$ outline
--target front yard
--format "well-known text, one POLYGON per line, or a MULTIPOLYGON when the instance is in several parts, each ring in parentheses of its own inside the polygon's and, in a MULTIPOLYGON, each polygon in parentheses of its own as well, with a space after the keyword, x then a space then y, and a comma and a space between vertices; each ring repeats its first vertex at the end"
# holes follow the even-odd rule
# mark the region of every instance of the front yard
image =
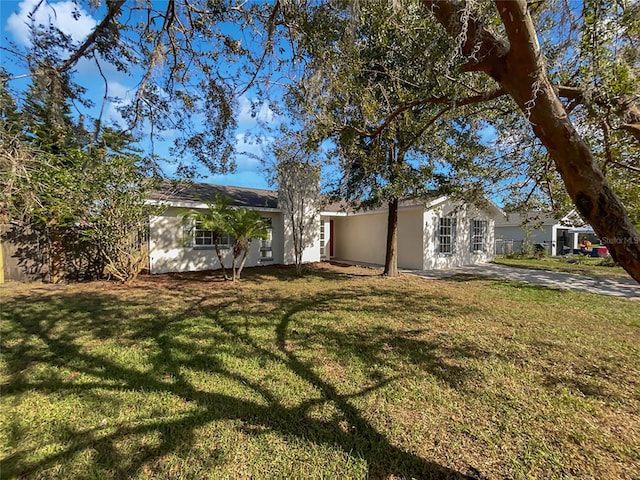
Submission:
POLYGON ((510 258, 506 257, 496 257, 494 262, 500 264, 513 267, 558 272, 563 272, 581 275, 600 277, 620 278, 627 279, 631 278, 623 268, 618 265, 613 265, 609 259, 600 258, 596 258, 580 255, 565 257, 546 257, 538 259, 519 257, 510 258))
POLYGON ((438 281, 409 276, 385 280, 373 270, 319 265, 300 279, 289 269, 268 268, 250 269, 238 285, 219 282, 212 274, 141 277, 132 288, 105 282, 65 286, 8 284, 0 287, 2 323, 1 349, 0 450, 2 478, 394 478, 459 478, 459 471, 473 478, 583 478, 606 479, 635 478, 640 470, 640 302, 496 280, 456 279, 438 281))

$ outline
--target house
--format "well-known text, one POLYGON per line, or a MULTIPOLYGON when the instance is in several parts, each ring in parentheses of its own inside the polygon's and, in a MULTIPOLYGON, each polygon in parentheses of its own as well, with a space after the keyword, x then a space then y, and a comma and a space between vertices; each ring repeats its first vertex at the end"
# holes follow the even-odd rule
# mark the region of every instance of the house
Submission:
POLYGON ((568 254, 579 248, 580 241, 588 240, 594 243, 599 243, 593 229, 582 220, 574 209, 566 215, 559 219, 551 215, 535 211, 524 213, 510 213, 506 216, 497 219, 495 227, 496 245, 496 254, 503 254, 520 253, 531 248, 543 249, 548 255, 553 256, 568 254))
MULTIPOLYGON (((250 208, 259 212, 268 226, 268 238, 264 240, 256 240, 251 244, 246 266, 251 266, 293 263, 293 245, 286 237, 285 219, 282 210, 278 208, 278 195, 277 191, 216 185, 201 183, 182 184, 166 180, 160 189, 150 195, 149 202, 161 204, 167 207, 161 214, 150 218, 149 225, 149 272, 154 273, 197 271, 220 268, 215 249, 212 231, 198 228, 198 224, 190 225, 183 220, 184 213, 190 210, 207 209, 205 201, 216 195, 221 195, 232 199, 232 206, 239 208, 250 208)), ((232 256, 231 240, 227 235, 217 240, 225 265, 230 265, 232 256)), ((303 261, 311 262, 320 260, 319 240, 316 245, 309 248, 304 252, 303 261)))
MULTIPOLYGON (((494 227, 496 218, 502 216, 501 209, 489 203, 483 208, 454 201, 445 196, 438 195, 426 200, 405 200, 400 202, 398 216, 398 268, 424 270, 443 269, 457 266, 484 263, 493 260, 494 227)), ((387 207, 369 210, 350 211, 333 206, 320 214, 321 226, 321 257, 373 264, 384 264, 386 252, 387 207)))
MULTIPOLYGON (((269 226, 269 239, 252 242, 246 265, 293 264, 294 256, 288 221, 278 207, 278 193, 274 191, 195 183, 184 186, 166 181, 163 187, 150 197, 150 202, 163 204, 168 207, 163 213, 150 219, 149 240, 150 254, 149 265, 151 273, 193 271, 219 268, 213 242, 213 232, 199 229, 197 225, 185 225, 182 214, 190 209, 207 209, 204 200, 216 194, 225 195, 233 199, 233 207, 257 209, 269 226)), ((398 264, 400 268, 427 270, 487 262, 493 258, 494 228, 495 220, 502 212, 493 205, 483 208, 452 201, 443 195, 427 200, 405 200, 399 207, 398 264)), ((352 211, 332 205, 315 214, 317 228, 312 234, 313 241, 304 251, 303 262, 313 262, 332 259, 360 263, 383 264, 385 257, 387 218, 386 208, 352 211)), ((231 259, 230 239, 223 237, 221 245, 226 265, 231 259)))

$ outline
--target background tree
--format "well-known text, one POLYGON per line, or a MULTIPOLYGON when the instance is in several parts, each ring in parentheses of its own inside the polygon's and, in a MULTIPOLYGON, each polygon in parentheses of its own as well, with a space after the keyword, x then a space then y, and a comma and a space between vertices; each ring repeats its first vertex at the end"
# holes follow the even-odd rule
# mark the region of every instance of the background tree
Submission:
POLYGON ((278 193, 278 206, 282 209, 285 220, 285 231, 291 234, 293 245, 295 269, 299 276, 302 272, 302 263, 304 250, 315 243, 317 236, 317 216, 320 210, 321 204, 320 192, 321 172, 320 166, 314 152, 307 149, 302 141, 291 141, 297 137, 294 132, 287 132, 288 141, 283 139, 284 135, 277 141, 272 146, 276 163, 272 170, 272 177, 277 185, 278 193))
MULTIPOLYGON (((104 122, 113 121, 103 117, 109 100, 118 107, 124 124, 111 126, 127 130, 137 136, 144 136, 152 142, 169 130, 175 137, 170 157, 162 160, 174 164, 178 173, 187 177, 193 176, 200 165, 206 166, 212 173, 227 173, 236 168, 233 159, 235 139, 237 97, 247 82, 247 66, 260 63, 253 56, 251 35, 261 35, 265 21, 269 18, 270 6, 255 4, 247 7, 241 2, 210 2, 203 0, 170 0, 166 2, 126 2, 122 0, 110 0, 103 3, 103 15, 87 38, 78 41, 52 24, 40 24, 34 20, 31 25, 31 43, 25 47, 11 44, 3 48, 4 54, 13 64, 11 71, 0 69, 0 80, 7 86, 27 76, 45 79, 51 91, 60 91, 66 83, 75 107, 97 134, 104 122), (76 70, 81 60, 87 68, 93 66, 97 78, 102 79, 104 86, 102 105, 98 109, 81 87, 70 82, 76 75, 76 70), (130 98, 113 98, 110 87, 113 79, 106 75, 108 68, 133 76, 137 81, 130 98)), ((96 14, 102 2, 77 2, 76 17, 81 17, 81 9, 96 14)), ((57 5, 52 2, 38 2, 31 13, 33 19, 37 10, 45 10, 55 18, 57 5)), ((147 157, 151 168, 160 169, 153 146, 147 157)), ((11 94, 18 100, 24 99, 25 92, 18 89, 11 94)))
POLYGON ((104 273, 124 283, 129 283, 134 280, 142 270, 148 267, 149 256, 148 243, 148 220, 151 215, 156 215, 164 209, 163 205, 153 206, 146 203, 150 191, 158 185, 158 181, 143 174, 139 166, 139 158, 133 155, 112 154, 89 171, 87 180, 92 186, 86 199, 86 213, 80 224, 80 235, 97 245, 98 253, 104 264, 104 273))
POLYGON ((99 137, 92 141, 83 126, 70 115, 70 90, 60 86, 61 93, 51 92, 51 84, 41 84, 41 78, 36 77, 22 110, 12 101, 3 102, 0 156, 1 160, 3 201, 2 208, 4 218, 17 224, 12 233, 18 243, 33 242, 33 238, 22 238, 34 235, 47 246, 50 278, 53 283, 62 279, 100 277, 106 272, 123 281, 130 281, 146 266, 145 241, 146 225, 151 209, 145 205, 146 194, 153 185, 153 180, 142 173, 142 160, 131 147, 132 138, 127 134, 102 127, 99 137))

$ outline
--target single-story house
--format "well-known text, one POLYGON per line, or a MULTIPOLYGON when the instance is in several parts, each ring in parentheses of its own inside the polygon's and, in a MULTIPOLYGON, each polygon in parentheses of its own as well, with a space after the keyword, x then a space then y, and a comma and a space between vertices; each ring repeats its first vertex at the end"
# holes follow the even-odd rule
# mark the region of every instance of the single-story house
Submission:
MULTIPOLYGON (((289 233, 288 222, 278 205, 278 191, 194 183, 183 186, 167 181, 163 187, 151 195, 150 202, 163 204, 168 208, 150 219, 149 238, 150 255, 149 268, 151 273, 194 271, 219 268, 213 242, 213 232, 185 225, 182 214, 189 209, 207 209, 204 200, 216 194, 223 194, 233 199, 232 205, 238 208, 250 208, 259 211, 270 227, 269 239, 253 241, 246 266, 294 263, 293 245, 289 233)), ((427 270, 487 262, 493 258, 494 230, 495 220, 502 216, 501 209, 489 204, 484 208, 453 201, 445 196, 438 196, 428 200, 409 200, 401 202, 398 221, 398 264, 400 268, 427 270)), ((315 213, 316 219, 311 223, 317 226, 311 234, 313 241, 304 251, 303 262, 313 262, 332 259, 356 263, 383 264, 385 257, 387 218, 387 208, 352 211, 331 205, 315 213)), ((222 245, 226 265, 230 263, 231 251, 228 238, 222 245)))
POLYGON ((535 211, 524 213, 509 213, 502 217, 497 218, 495 226, 496 248, 496 254, 520 253, 529 248, 544 249, 548 255, 553 256, 568 254, 579 248, 580 241, 587 240, 595 243, 599 242, 592 228, 584 223, 576 211, 572 210, 566 215, 559 219, 551 215, 535 211))
MULTIPOLYGON (((425 270, 441 269, 490 262, 493 258, 494 231, 495 219, 503 214, 499 208, 489 203, 485 208, 454 201, 445 196, 438 195, 426 200, 405 200, 400 202, 398 216, 398 268, 425 270)), ((350 211, 333 206, 320 213, 321 229, 321 257, 373 264, 385 264, 388 208, 384 207, 368 210, 350 211)))

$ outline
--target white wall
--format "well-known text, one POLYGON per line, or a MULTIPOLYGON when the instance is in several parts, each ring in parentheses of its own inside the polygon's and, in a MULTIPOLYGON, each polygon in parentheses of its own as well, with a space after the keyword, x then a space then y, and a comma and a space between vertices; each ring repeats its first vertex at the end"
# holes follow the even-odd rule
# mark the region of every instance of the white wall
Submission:
MULTIPOLYGON (((182 209, 169 208, 161 216, 151 217, 150 222, 149 244, 150 250, 150 273, 184 272, 216 269, 220 267, 214 247, 193 247, 188 245, 182 220, 179 215, 182 209)), ((266 262, 260 260, 260 240, 254 240, 251 244, 246 266, 283 263, 283 223, 282 214, 277 212, 261 212, 263 217, 271 217, 273 232, 273 260, 266 262)), ((231 248, 222 250, 225 267, 231 266, 232 256, 231 248)))
MULTIPOLYGON (((496 238, 506 240, 523 241, 527 233, 525 230, 519 226, 496 226, 496 238)), ((553 226, 549 225, 544 225, 544 226, 530 230, 529 235, 529 240, 533 243, 542 243, 545 241, 550 242, 554 240, 553 235, 553 226)))
MULTIPOLYGON (((442 269, 457 266, 484 263, 493 260, 494 228, 495 222, 492 214, 471 206, 455 211, 453 202, 445 201, 436 209, 426 211, 421 207, 414 207, 400 210, 398 218, 398 268, 415 269, 442 269), (436 231, 439 225, 439 217, 452 214, 457 218, 456 252, 451 255, 436 253, 436 231), (486 220, 488 224, 484 252, 471 252, 471 224, 472 220, 486 220)), ((334 218, 334 257, 338 259, 380 265, 384 265, 386 250, 387 220, 387 211, 363 212, 334 218)))
MULTIPOLYGON (((520 226, 508 225, 497 225, 495 231, 496 239, 506 242, 514 241, 513 247, 514 253, 519 253, 523 247, 525 240, 532 246, 538 244, 545 245, 547 254, 555 256, 558 252, 557 232, 560 227, 557 225, 550 225, 546 224, 536 228, 524 229, 520 226)), ((560 245, 560 254, 562 254, 562 245, 560 245)))
POLYGON ((404 210, 400 211, 398 217, 398 267, 409 269, 423 269, 423 247, 424 243, 423 228, 423 221, 424 215, 422 206, 418 209, 404 210))
POLYGON ((495 223, 493 216, 484 210, 480 210, 473 206, 466 206, 456 209, 456 204, 448 200, 439 206, 424 213, 424 256, 423 269, 427 270, 453 268, 452 267, 485 263, 493 260, 494 231, 495 223), (437 239, 439 227, 439 218, 449 216, 456 217, 456 236, 454 254, 442 254, 437 251, 437 239), (488 224, 484 252, 472 252, 471 243, 471 224, 472 220, 486 220, 488 224))
POLYGON ((334 218, 334 258, 357 262, 368 263, 383 265, 385 260, 386 246, 387 216, 386 212, 380 213, 365 213, 334 218))
MULTIPOLYGON (((307 245, 303 251, 302 258, 302 263, 316 262, 320 262, 320 242, 319 233, 320 217, 319 213, 313 213, 309 210, 309 215, 313 215, 313 218, 309 221, 307 229, 304 234, 307 245)), ((283 220, 283 236, 281 242, 283 246, 283 258, 281 263, 288 264, 295 264, 295 252, 293 238, 291 219, 286 215, 280 214, 283 220)))

